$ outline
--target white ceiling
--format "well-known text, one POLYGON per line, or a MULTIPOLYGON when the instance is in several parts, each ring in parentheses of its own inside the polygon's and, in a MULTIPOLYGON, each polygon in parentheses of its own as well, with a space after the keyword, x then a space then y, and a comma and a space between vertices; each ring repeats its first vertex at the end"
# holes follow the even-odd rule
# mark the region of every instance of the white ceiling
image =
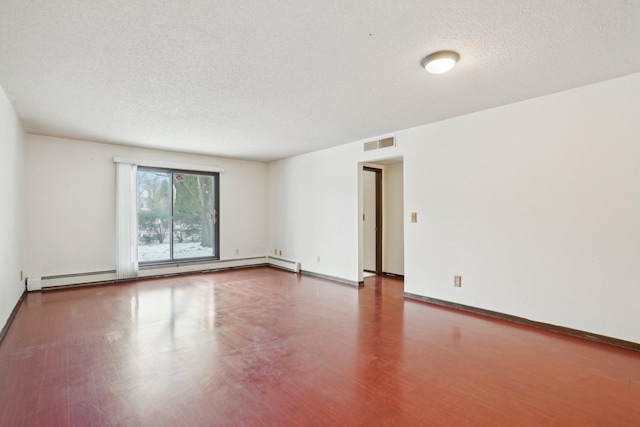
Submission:
POLYGON ((0 5, 0 83, 29 133, 255 160, 268 161, 375 136, 640 71, 640 0, 573 0, 551 1, 511 0, 323 0, 243 0, 143 1, 1 0, 0 5), (462 57, 454 71, 440 76, 429 75, 418 66, 425 55, 443 49, 458 51, 462 57))

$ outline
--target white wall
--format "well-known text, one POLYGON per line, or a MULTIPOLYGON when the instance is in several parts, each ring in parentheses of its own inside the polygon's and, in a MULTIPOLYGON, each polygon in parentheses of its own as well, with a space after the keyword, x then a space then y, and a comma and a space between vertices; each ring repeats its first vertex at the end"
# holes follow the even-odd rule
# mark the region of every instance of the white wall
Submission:
POLYGON ((398 132, 396 148, 363 153, 362 141, 273 163, 270 167, 270 247, 279 246, 292 257, 301 260, 303 269, 357 281, 358 247, 358 162, 375 161, 375 156, 404 157, 404 177, 405 291, 640 343, 640 194, 640 73, 634 75, 398 132), (453 275, 462 275, 463 288, 453 288, 453 275), (409 212, 418 212, 418 224, 409 223, 409 212), (323 255, 322 263, 315 262, 315 255, 323 255))
POLYGON ((383 173, 383 272, 404 275, 404 221, 403 180, 403 162, 398 162, 384 165, 383 173))
POLYGON ((419 223, 406 225, 406 291, 640 343, 640 168, 640 74, 498 108, 402 132, 399 136, 405 147, 405 192, 407 211, 418 211, 419 223), (453 275, 462 275, 462 288, 452 287, 453 275))
POLYGON ((358 281, 361 274, 358 258, 358 226, 361 222, 358 210, 358 185, 359 165, 354 161, 358 154, 358 148, 353 145, 343 145, 338 147, 271 163, 269 167, 269 253, 273 255, 273 249, 283 250, 282 257, 300 262, 303 270, 332 276, 354 282, 358 281))
POLYGON ((220 232, 221 260, 265 255, 267 238, 265 207, 267 203, 267 164, 210 157, 32 135, 26 135, 26 191, 25 274, 29 277, 82 273, 115 269, 115 171, 114 156, 130 158, 222 167, 225 171, 220 174, 220 232))
POLYGON ((23 203, 22 191, 23 185, 23 141, 24 135, 22 127, 15 113, 2 88, 0 88, 0 183, 0 223, 2 227, 0 242, 0 330, 4 326, 25 288, 24 281, 19 277, 22 266, 22 242, 21 238, 23 203))

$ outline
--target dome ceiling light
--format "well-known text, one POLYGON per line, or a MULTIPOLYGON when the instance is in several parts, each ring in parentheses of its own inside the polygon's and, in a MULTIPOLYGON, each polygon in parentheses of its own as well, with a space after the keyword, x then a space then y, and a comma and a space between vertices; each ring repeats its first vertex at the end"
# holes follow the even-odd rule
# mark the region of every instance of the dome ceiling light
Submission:
POLYGON ((421 66, 428 72, 434 74, 440 74, 448 72, 454 67, 460 56, 457 52, 451 51, 439 51, 429 55, 421 61, 421 66))

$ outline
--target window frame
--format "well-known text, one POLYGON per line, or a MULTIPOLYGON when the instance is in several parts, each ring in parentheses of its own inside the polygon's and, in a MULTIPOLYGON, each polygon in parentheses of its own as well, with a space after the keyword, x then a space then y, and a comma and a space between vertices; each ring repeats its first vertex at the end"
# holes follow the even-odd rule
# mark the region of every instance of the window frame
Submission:
POLYGON ((136 175, 136 258, 140 268, 156 266, 183 264, 216 261, 220 260, 220 172, 208 171, 202 171, 194 169, 182 169, 162 167, 137 165, 136 175), (173 182, 175 174, 181 174, 211 176, 213 180, 213 230, 214 234, 213 245, 214 256, 183 258, 174 258, 174 193, 173 182), (139 231, 139 225, 137 219, 138 212, 137 207, 137 174, 141 171, 161 172, 170 174, 170 221, 171 225, 169 235, 170 259, 145 261, 140 261, 138 251, 139 243, 137 238, 139 231))

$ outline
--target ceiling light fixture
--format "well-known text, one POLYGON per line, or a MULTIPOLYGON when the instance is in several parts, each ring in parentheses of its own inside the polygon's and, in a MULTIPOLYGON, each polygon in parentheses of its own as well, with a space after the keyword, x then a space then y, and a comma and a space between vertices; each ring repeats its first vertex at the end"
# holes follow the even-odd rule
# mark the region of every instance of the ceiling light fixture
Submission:
POLYGON ((422 60, 421 65, 428 72, 434 74, 439 74, 446 73, 454 67, 460 56, 457 52, 451 51, 440 51, 431 54, 422 60))

